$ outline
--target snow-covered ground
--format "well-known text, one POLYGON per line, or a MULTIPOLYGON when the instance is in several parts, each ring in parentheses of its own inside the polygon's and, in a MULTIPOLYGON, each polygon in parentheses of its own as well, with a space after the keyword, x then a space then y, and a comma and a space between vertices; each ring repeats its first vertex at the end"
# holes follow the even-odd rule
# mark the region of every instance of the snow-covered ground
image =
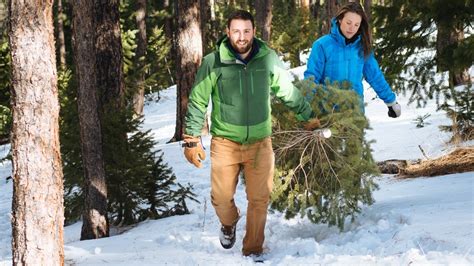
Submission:
MULTIPOLYGON (((343 233, 336 228, 313 224, 308 219, 296 218, 287 221, 281 213, 270 212, 266 229, 265 247, 267 254, 265 264, 274 265, 474 265, 474 172, 435 177, 400 180, 386 174, 376 178, 381 190, 374 192, 376 203, 371 206, 365 206, 353 224, 348 222, 343 233)), ((179 143, 165 144, 174 134, 175 106, 175 87, 161 93, 162 99, 157 103, 148 104, 145 108, 145 128, 150 129, 159 143, 157 147, 164 152, 166 160, 173 169, 180 183, 192 185, 200 203, 188 202, 192 214, 144 222, 122 234, 99 240, 80 241, 80 223, 65 227, 65 251, 66 265, 253 265, 252 260, 241 256, 242 240, 245 229, 245 218, 237 226, 237 242, 231 250, 225 250, 220 246, 218 235, 220 226, 209 200, 210 188, 210 159, 205 160, 202 169, 195 168, 185 160, 179 143)), ((378 160, 423 158, 419 145, 429 157, 435 157, 450 150, 445 141, 449 139, 449 135, 438 130, 439 125, 450 123, 443 112, 436 112, 434 103, 420 110, 408 105, 405 98, 401 96, 397 99, 402 105, 402 117, 394 119, 388 117, 386 106, 379 100, 372 100, 375 94, 368 88, 366 94, 367 107, 365 111, 373 129, 367 132, 367 138, 377 140, 372 146, 374 158, 378 160), (430 124, 423 128, 417 128, 412 120, 427 113, 432 114, 427 120, 430 124)), ((0 166, 0 265, 11 265, 11 236, 10 215, 12 191, 12 182, 4 179, 11 174, 11 165, 7 163, 0 166)), ((246 215, 246 200, 243 186, 239 184, 235 199, 243 214, 246 215)), ((209 155, 210 137, 204 137, 203 141, 209 155)), ((7 148, 1 147, 0 152, 6 152, 7 148)))

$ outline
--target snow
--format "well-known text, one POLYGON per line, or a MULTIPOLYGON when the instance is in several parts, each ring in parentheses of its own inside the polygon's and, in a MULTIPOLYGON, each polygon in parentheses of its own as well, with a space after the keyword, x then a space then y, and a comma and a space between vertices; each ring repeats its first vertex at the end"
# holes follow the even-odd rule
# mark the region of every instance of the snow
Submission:
MULTIPOLYGON (((381 188, 373 193, 376 201, 372 206, 364 206, 354 222, 347 221, 344 231, 322 224, 313 224, 306 218, 285 219, 282 213, 269 211, 264 248, 266 253, 266 265, 419 265, 474 265, 474 172, 428 178, 397 179, 391 175, 383 175, 375 179, 381 188)), ((151 129, 166 160, 173 169, 180 183, 184 184, 191 183, 200 203, 187 202, 192 214, 142 222, 124 233, 97 240, 79 241, 81 227, 80 223, 65 227, 65 265, 214 265, 253 265, 252 260, 241 255, 242 241, 245 229, 245 218, 241 219, 237 226, 237 242, 231 250, 224 250, 220 245, 218 237, 220 225, 210 202, 210 160, 206 158, 201 169, 195 168, 185 160, 179 143, 165 144, 174 134, 176 88, 172 87, 160 93, 161 100, 157 103, 148 103, 145 108, 145 129, 151 129)), ((436 110, 435 102, 420 109, 407 105, 407 97, 399 96, 398 101, 402 106, 402 116, 396 119, 388 118, 386 105, 375 97, 372 89, 366 89, 366 113, 373 129, 367 132, 367 138, 377 141, 372 145, 374 158, 378 160, 423 158, 420 146, 428 157, 436 157, 449 151, 452 147, 445 144, 450 135, 439 131, 438 126, 451 123, 444 113, 436 110), (412 120, 427 113, 432 115, 426 120, 431 124, 419 129, 412 120)), ((0 265, 11 265, 11 231, 10 218, 12 191, 12 182, 4 179, 11 174, 11 163, 3 163, 0 167, 0 243, 0 265)), ((243 185, 239 183, 235 199, 243 214, 246 214, 246 198, 243 185)), ((203 142, 209 156, 210 137, 204 137, 203 142)), ((8 146, 0 147, 0 153, 8 153, 8 146)), ((301 76, 302 69, 292 69, 296 75, 301 76)))

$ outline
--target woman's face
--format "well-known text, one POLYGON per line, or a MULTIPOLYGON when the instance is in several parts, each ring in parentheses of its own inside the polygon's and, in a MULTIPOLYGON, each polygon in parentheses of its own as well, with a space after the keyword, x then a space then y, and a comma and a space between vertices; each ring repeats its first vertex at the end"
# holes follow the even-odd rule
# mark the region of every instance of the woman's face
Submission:
POLYGON ((343 20, 339 20, 340 29, 345 38, 350 39, 357 34, 358 30, 359 30, 362 18, 361 16, 356 13, 351 12, 347 12, 342 19, 343 20))

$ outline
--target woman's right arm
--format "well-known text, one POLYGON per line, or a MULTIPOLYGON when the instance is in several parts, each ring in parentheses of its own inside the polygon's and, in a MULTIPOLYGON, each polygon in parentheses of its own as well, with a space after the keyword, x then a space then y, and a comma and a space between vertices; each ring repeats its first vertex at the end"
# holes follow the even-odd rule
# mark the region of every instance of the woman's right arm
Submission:
POLYGON ((321 45, 321 43, 316 41, 313 45, 311 51, 307 64, 307 68, 304 73, 304 78, 309 80, 310 76, 314 78, 314 82, 318 84, 322 82, 324 78, 323 76, 325 65, 325 56, 324 51, 321 45))

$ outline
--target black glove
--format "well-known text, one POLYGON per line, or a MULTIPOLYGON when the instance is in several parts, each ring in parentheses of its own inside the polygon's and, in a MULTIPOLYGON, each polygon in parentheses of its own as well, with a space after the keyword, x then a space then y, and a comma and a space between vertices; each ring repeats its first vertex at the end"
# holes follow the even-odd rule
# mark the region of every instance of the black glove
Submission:
POLYGON ((396 103, 388 104, 387 103, 388 109, 388 116, 394 118, 396 118, 400 116, 401 114, 401 108, 400 104, 397 103, 399 102, 394 102, 396 103))

